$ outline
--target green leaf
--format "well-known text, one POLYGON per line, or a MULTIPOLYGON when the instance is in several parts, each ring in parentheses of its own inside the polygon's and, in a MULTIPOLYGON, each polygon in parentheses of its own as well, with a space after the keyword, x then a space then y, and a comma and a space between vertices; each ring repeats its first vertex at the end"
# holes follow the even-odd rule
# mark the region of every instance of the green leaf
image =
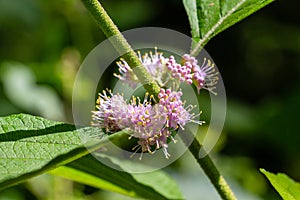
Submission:
MULTIPOLYGON (((93 135, 101 133, 99 128, 89 127, 78 129, 73 125, 52 121, 38 117, 22 114, 0 118, 0 190, 14 185, 32 177, 51 171, 51 173, 100 188, 116 192, 135 197, 139 197, 159 199, 177 199, 182 196, 175 182, 162 172, 155 172, 148 174, 132 174, 112 169, 96 160, 93 156, 88 155, 90 151, 94 151, 104 146, 109 142, 119 143, 128 134, 125 130, 102 138, 99 143, 89 143, 89 151, 83 144, 80 136, 83 134, 93 135)), ((121 168, 122 162, 116 163, 116 159, 106 158, 113 160, 115 166, 121 168)))
POLYGON ((197 14, 197 8, 196 1, 194 0, 183 0, 183 2, 185 9, 187 13, 191 28, 191 33, 192 35, 194 40, 198 41, 200 38, 199 26, 197 14))
POLYGON ((285 174, 281 173, 276 174, 276 175, 263 169, 260 169, 260 170, 268 179, 273 186, 281 196, 284 200, 296 200, 300 199, 300 183, 296 182, 289 177, 285 174))
MULTIPOLYGON (((89 134, 99 132, 99 128, 89 127, 76 130, 76 126, 67 124, 61 122, 57 122, 33 116, 22 114, 0 118, 0 190, 23 181, 34 176, 41 174, 49 170, 65 164, 88 154, 89 152, 83 144, 80 138, 80 134, 89 134)), ((117 138, 119 134, 108 137, 92 148, 99 148, 107 143, 109 139, 117 138)))
POLYGON ((28 115, 21 114, 19 115, 13 115, 8 117, 0 118, 0 175, 0 188, 6 187, 14 183, 14 179, 25 174, 39 169, 57 156, 62 155, 81 146, 82 146, 80 138, 74 133, 75 127, 74 126, 58 122, 49 121, 39 117, 35 117, 28 115))
POLYGON ((183 199, 179 189, 176 183, 171 178, 161 171, 157 171, 148 173, 136 173, 131 174, 126 172, 126 165, 124 166, 114 158, 114 159, 106 157, 106 163, 110 162, 109 166, 114 166, 114 168, 109 167, 103 164, 96 159, 92 156, 88 155, 67 165, 68 166, 60 167, 50 172, 52 174, 58 175, 66 178, 100 188, 116 192, 130 196, 137 197, 141 197, 149 199, 183 199), (89 163, 88 165, 85 163, 89 163))
POLYGON ((192 31, 191 30, 192 38, 198 43, 193 43, 191 54, 196 56, 208 41, 217 34, 238 22, 275 0, 183 0, 183 3, 187 12, 192 31))

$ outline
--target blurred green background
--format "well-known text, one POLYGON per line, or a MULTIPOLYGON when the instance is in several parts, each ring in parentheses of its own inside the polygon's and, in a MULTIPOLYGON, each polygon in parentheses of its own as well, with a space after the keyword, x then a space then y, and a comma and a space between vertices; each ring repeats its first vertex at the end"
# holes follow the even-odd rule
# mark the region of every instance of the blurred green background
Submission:
MULTIPOLYGON (((227 118, 223 134, 215 151, 214 159, 241 199, 280 199, 257 169, 264 168, 273 172, 283 172, 300 181, 300 135, 298 131, 300 107, 300 23, 299 0, 277 1, 215 37, 206 47, 221 72, 226 88, 228 103, 227 118)), ((40 1, 34 0, 0 0, 0 117, 16 113, 28 113, 45 117, 51 119, 72 122, 72 86, 78 69, 85 56, 99 43, 105 39, 103 34, 79 0, 40 1)), ((151 26, 168 28, 190 35, 188 20, 181 1, 177 0, 117 0, 113 1, 100 1, 122 31, 134 28, 151 26)), ((129 199, 120 196, 49 175, 44 175, 17 186, 0 192, 0 199, 129 199)), ((217 195, 191 157, 187 154, 176 163, 166 169, 178 182, 188 199, 218 199, 217 195)))

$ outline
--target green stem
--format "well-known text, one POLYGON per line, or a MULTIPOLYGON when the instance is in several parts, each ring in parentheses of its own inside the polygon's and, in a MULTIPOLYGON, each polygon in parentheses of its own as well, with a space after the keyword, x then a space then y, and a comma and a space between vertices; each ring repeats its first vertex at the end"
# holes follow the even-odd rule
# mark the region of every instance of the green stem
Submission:
POLYGON ((147 71, 143 66, 141 62, 136 54, 118 29, 99 2, 96 0, 82 0, 85 6, 90 12, 106 36, 112 43, 112 44, 122 57, 129 65, 133 70, 135 74, 143 85, 146 90, 151 94, 155 96, 159 93, 160 87, 156 83, 152 76, 149 75, 147 71))
MULTIPOLYGON (((150 94, 157 95, 160 88, 153 78, 142 65, 142 64, 137 56, 134 52, 131 47, 115 25, 99 2, 96 0, 81 0, 93 16, 104 33, 111 40, 113 45, 131 67, 138 78, 144 86, 144 87, 150 94)), ((189 147, 190 152, 193 154, 198 163, 203 169, 206 174, 209 178, 222 198, 228 200, 234 200, 236 199, 233 193, 223 177, 222 177, 214 164, 212 160, 208 155, 202 158, 199 158, 199 153, 201 146, 197 140, 193 139, 192 143, 189 147)), ((185 135, 182 140, 187 139, 185 135)), ((187 134, 188 135, 194 136, 191 134, 187 134)), ((187 145, 190 143, 186 143, 187 145)))
POLYGON ((227 200, 236 200, 236 198, 233 192, 230 187, 213 162, 210 156, 202 149, 202 151, 201 148, 202 146, 190 131, 186 130, 185 129, 184 133, 179 133, 180 136, 184 143, 188 146, 189 150, 210 180, 218 192, 222 199, 227 200), (199 154, 200 150, 205 154, 205 156, 200 158, 199 154))

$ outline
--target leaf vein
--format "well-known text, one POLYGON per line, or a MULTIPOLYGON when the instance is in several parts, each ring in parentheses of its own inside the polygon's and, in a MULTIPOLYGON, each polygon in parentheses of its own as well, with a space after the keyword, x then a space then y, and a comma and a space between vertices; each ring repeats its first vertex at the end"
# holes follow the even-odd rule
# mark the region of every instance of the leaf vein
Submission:
POLYGON ((218 20, 216 24, 202 37, 195 47, 190 53, 191 55, 195 55, 202 47, 202 45, 216 30, 226 19, 243 5, 247 0, 242 0, 238 3, 222 17, 218 20))

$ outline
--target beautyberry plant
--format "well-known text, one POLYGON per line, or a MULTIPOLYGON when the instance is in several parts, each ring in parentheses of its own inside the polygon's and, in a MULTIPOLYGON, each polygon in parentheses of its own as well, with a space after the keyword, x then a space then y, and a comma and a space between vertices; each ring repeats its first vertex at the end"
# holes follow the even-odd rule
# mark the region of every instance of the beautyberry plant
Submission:
MULTIPOLYGON (((161 88, 158 97, 158 101, 152 96, 146 93, 143 102, 139 98, 133 97, 129 103, 125 101, 122 95, 118 94, 113 94, 110 90, 101 92, 97 101, 96 111, 92 111, 92 125, 105 129, 107 133, 113 133, 125 129, 130 130, 131 136, 138 139, 138 144, 132 149, 136 151, 153 153, 158 149, 162 148, 166 158, 169 158, 170 154, 167 150, 169 141, 177 142, 173 137, 178 129, 184 130, 184 126, 188 123, 192 122, 201 125, 205 122, 197 120, 201 113, 192 113, 194 105, 186 105, 182 98, 182 92, 179 87, 181 82, 188 84, 194 83, 199 93, 201 89, 206 89, 213 92, 214 87, 217 83, 218 78, 218 74, 212 62, 205 58, 200 67, 198 61, 192 56, 185 54, 182 57, 181 63, 177 63, 173 55, 166 59, 155 47, 155 53, 150 52, 142 56, 140 52, 138 52, 139 59, 145 68, 155 79, 161 88)), ((136 87, 139 82, 132 69, 126 61, 122 59, 118 63, 120 74, 114 74, 122 81, 132 87, 136 87)))

